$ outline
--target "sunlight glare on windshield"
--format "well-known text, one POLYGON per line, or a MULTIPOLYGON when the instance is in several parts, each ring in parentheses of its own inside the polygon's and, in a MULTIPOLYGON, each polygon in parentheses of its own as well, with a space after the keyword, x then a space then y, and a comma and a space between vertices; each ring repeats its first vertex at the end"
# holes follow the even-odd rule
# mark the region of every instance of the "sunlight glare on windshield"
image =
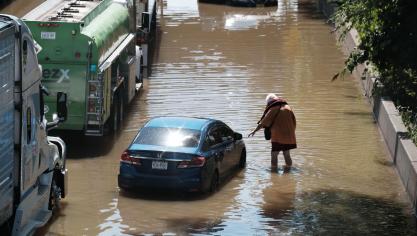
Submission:
POLYGON ((176 147, 184 145, 183 144, 183 142, 186 137, 184 137, 184 134, 179 130, 175 130, 177 131, 169 131, 169 132, 166 138, 165 142, 166 146, 176 147))

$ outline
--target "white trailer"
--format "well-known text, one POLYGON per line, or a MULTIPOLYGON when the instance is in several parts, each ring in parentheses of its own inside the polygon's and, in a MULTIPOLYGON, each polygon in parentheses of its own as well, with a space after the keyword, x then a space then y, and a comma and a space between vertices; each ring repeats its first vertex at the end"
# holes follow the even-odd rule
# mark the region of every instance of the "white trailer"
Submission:
POLYGON ((30 235, 39 227, 43 226, 51 217, 54 210, 59 204, 59 200, 67 195, 67 171, 65 167, 65 160, 66 148, 64 143, 59 137, 47 137, 47 131, 66 119, 66 94, 60 93, 58 97, 58 115, 54 115, 54 121, 48 123, 45 119, 43 97, 46 92, 41 85, 41 69, 38 64, 37 53, 39 49, 36 45, 28 28, 22 21, 15 17, 7 15, 0 15, 0 223, 2 231, 0 234, 23 235, 30 235))

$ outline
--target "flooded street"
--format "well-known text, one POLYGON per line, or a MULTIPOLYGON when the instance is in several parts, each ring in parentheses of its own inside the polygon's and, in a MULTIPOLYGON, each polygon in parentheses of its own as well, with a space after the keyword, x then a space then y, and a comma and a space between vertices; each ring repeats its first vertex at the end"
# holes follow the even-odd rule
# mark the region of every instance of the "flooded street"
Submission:
POLYGON ((69 196, 62 201, 61 212, 37 235, 140 235, 144 234, 247 235, 406 235, 415 234, 414 217, 402 184, 391 164, 391 160, 357 81, 350 78, 330 82, 332 76, 343 68, 344 56, 337 44, 331 27, 317 10, 314 0, 279 0, 278 7, 237 8, 221 5, 199 3, 195 0, 165 0, 160 6, 158 17, 160 33, 151 76, 145 80, 144 89, 130 106, 121 132, 117 136, 97 139, 70 136, 65 138, 69 152, 67 163, 69 171, 69 196), (263 111, 265 95, 271 91, 286 98, 296 114, 298 148, 291 151, 294 167, 290 173, 282 173, 283 155, 279 155, 280 170, 276 174, 270 171, 270 145, 263 137, 263 132, 259 132, 252 138, 244 138, 247 149, 247 167, 239 172, 216 193, 207 197, 167 193, 149 194, 128 194, 118 190, 117 181, 120 155, 129 144, 141 126, 151 117, 170 115, 209 117, 222 120, 245 137, 254 128, 263 111))

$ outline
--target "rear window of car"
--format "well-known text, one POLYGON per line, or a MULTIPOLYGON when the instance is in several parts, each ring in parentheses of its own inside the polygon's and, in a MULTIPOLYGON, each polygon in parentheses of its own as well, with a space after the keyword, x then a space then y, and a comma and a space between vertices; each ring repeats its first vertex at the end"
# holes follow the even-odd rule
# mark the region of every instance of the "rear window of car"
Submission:
POLYGON ((159 146, 176 147, 197 147, 199 143, 201 132, 198 130, 178 128, 153 127, 152 127, 143 127, 136 139, 134 140, 134 144, 155 145, 159 146))

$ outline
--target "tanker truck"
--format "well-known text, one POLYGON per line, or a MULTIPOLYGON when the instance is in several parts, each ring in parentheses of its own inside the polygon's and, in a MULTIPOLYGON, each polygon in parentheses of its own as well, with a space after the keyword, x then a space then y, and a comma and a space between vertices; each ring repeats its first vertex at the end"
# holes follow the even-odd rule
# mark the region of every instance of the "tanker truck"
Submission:
POLYGON ((29 235, 37 228, 42 226, 50 219, 53 212, 59 205, 59 200, 67 195, 67 171, 65 167, 65 159, 66 151, 65 144, 60 138, 47 136, 47 131, 53 128, 66 119, 66 96, 63 92, 57 94, 58 100, 56 105, 58 114, 54 114, 52 122, 47 122, 45 118, 44 96, 47 92, 41 84, 41 71, 36 55, 40 49, 35 43, 27 26, 20 19, 7 15, 0 15, 0 230, 0 235, 29 235))
POLYGON ((61 91, 68 94, 68 119, 58 129, 79 131, 83 134, 89 136, 102 136, 110 131, 117 131, 123 119, 124 111, 126 107, 132 100, 141 86, 140 63, 141 59, 140 50, 136 45, 136 6, 135 1, 127 0, 91 0, 87 1, 47 0, 22 18, 30 29, 35 39, 43 49, 38 55, 39 63, 43 66, 42 77, 42 82, 51 93, 50 98, 45 100, 50 111, 57 111, 54 104, 56 91, 61 91))

